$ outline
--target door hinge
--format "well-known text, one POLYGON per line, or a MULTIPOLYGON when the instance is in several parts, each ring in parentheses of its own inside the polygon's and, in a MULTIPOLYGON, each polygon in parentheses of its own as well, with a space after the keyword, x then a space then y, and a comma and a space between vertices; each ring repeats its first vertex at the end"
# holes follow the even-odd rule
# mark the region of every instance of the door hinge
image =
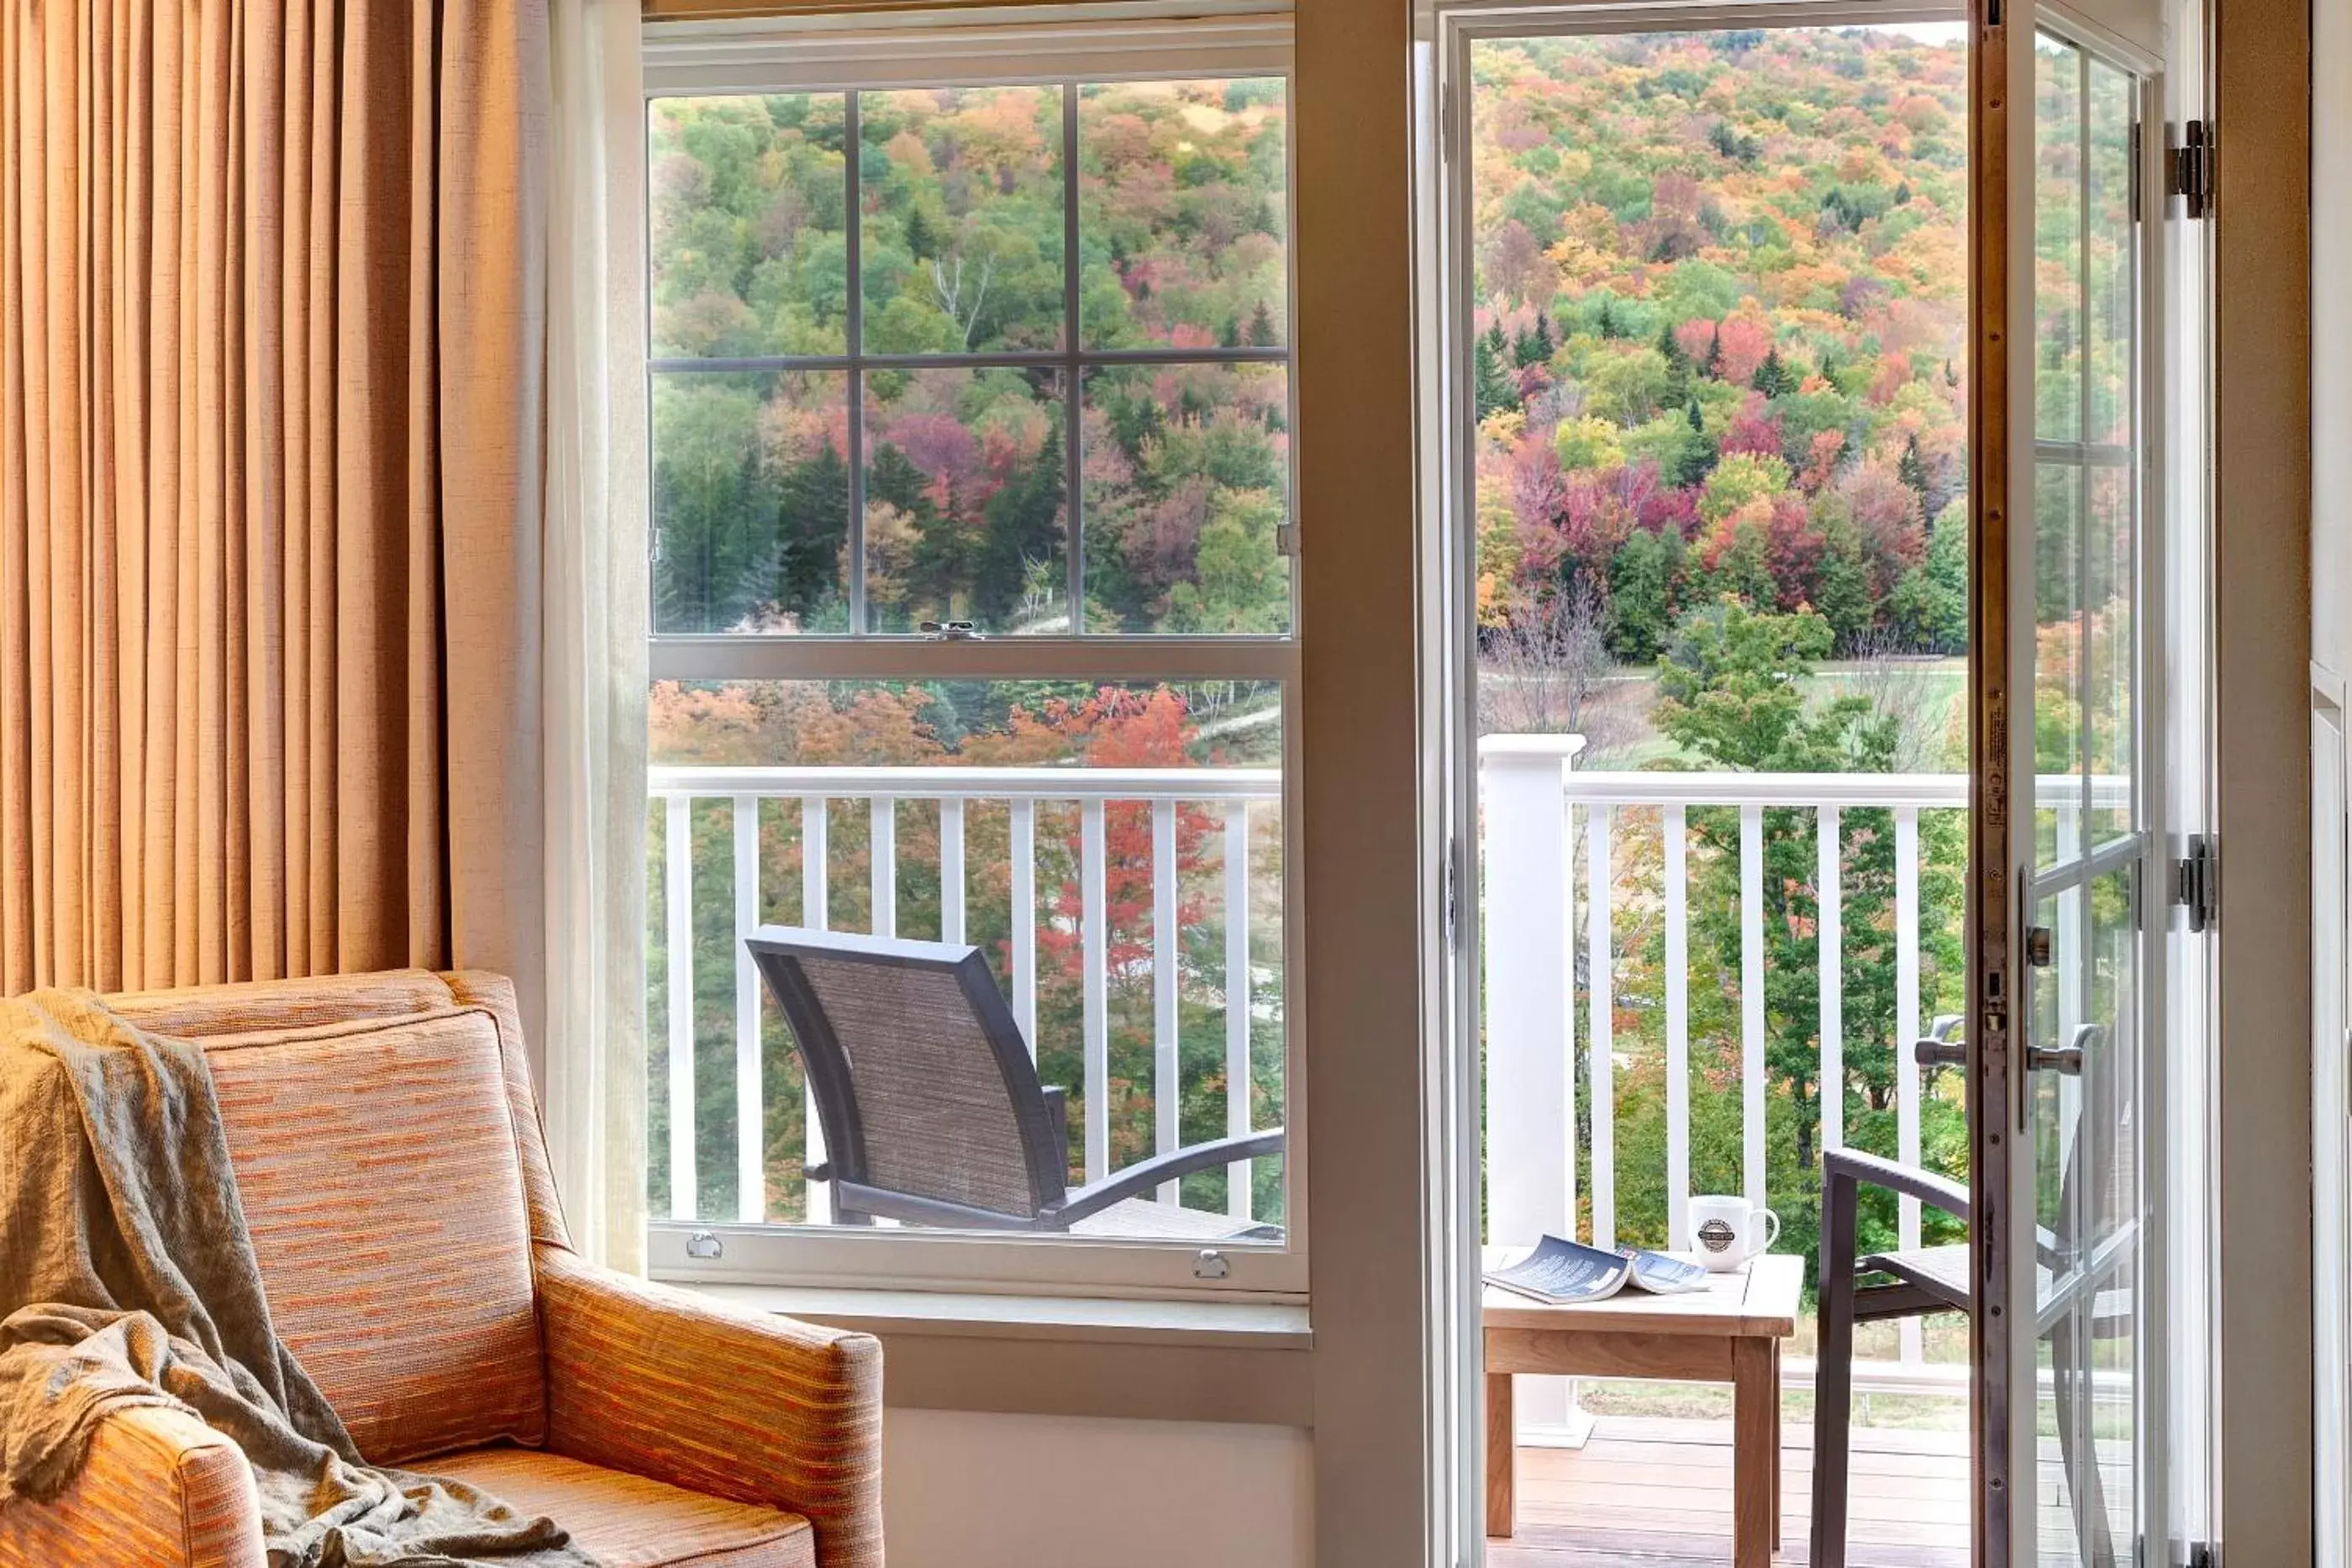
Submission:
POLYGON ((2220 1568, 2221 1555, 2217 1547, 2212 1543, 2205 1542, 2193 1542, 2187 1544, 2183 1568, 2220 1568))
POLYGON ((2203 121, 2189 121, 2179 127, 2179 141, 2167 148, 2165 160, 2167 195, 2182 197, 2185 216, 2191 220, 2206 218, 2210 214, 2215 197, 2217 178, 2217 147, 2210 127, 2203 121))
POLYGON ((1454 161, 1456 131, 1454 120, 1455 89, 1450 81, 1441 86, 1439 96, 1439 133, 1441 160, 1450 165, 1454 161))
POLYGON ((2186 854, 2174 862, 2171 902, 2185 908, 2190 931, 2203 931, 2213 928, 2218 921, 2220 890, 2217 846, 2212 835, 2189 835, 2185 841, 2186 854))
POLYGON ((1295 559, 1298 554, 1298 531, 1297 523, 1284 523, 1278 525, 1276 531, 1276 541, 1278 555, 1295 559))

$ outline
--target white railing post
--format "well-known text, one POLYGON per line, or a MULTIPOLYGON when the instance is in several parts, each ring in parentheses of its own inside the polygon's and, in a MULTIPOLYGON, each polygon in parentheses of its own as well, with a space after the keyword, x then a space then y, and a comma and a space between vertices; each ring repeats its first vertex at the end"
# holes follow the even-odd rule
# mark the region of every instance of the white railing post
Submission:
POLYGON ((960 796, 950 796, 940 801, 940 821, 941 911, 941 942, 950 944, 963 944, 966 937, 965 801, 960 796))
MULTIPOLYGON (((1919 1036, 1919 807, 1905 805, 1895 813, 1896 982, 1895 1058, 1897 1121, 1898 1159, 1914 1168, 1921 1163, 1921 1070, 1913 1053, 1919 1036)), ((1920 1246, 1921 1220, 1919 1200, 1906 1195, 1898 1200, 1898 1242, 1903 1250, 1915 1249, 1920 1246)), ((1906 1365, 1917 1365, 1925 1357, 1919 1321, 1916 1317, 1899 1321, 1900 1358, 1906 1365)))
POLYGON ((1586 807, 1588 889, 1586 909, 1589 989, 1590 1182, 1592 1244, 1600 1247, 1613 1247, 1616 1239, 1615 1213, 1613 1057, 1613 978, 1612 929, 1612 806, 1597 804, 1586 807))
POLYGON ((1745 804, 1739 809, 1741 957, 1743 1192, 1748 1205, 1760 1205, 1767 1204, 1766 1155, 1766 1031, 1762 835, 1763 805, 1745 804))
POLYGON ((761 982, 745 942, 759 923, 759 800, 755 797, 733 797, 733 873, 737 1020, 736 1037, 739 1216, 744 1223, 761 1223, 765 1219, 763 1098, 761 982))
POLYGON ((1836 806, 1823 805, 1817 810, 1817 967, 1819 999, 1819 1096, 1821 1124, 1820 1148, 1825 1152, 1844 1147, 1844 1070, 1843 1028, 1843 923, 1840 812, 1836 806))
POLYGON ((670 1218, 689 1221, 699 1217, 697 1187, 694 999, 690 798, 674 795, 665 802, 665 931, 667 997, 667 1079, 669 1126, 670 1218))
POLYGON ((1037 1058, 1036 887, 1035 801, 1018 797, 1009 807, 1011 894, 1013 1009, 1033 1061, 1037 1058))
MULTIPOLYGON (((801 797, 803 889, 803 926, 816 931, 829 930, 829 831, 827 798, 822 795, 801 797)), ((814 1089, 804 1081, 804 1170, 824 1163, 825 1146, 814 1089)), ((832 1218, 831 1186, 825 1183, 804 1181, 804 1213, 807 1224, 829 1224, 832 1218)))
POLYGON ((1666 805, 1663 811, 1665 966, 1667 1171, 1670 1249, 1687 1249, 1691 1244, 1688 1221, 1690 1137, 1688 1018, 1687 875, 1687 808, 1679 802, 1666 805))
MULTIPOLYGON (((1249 921, 1249 804, 1239 799, 1226 804, 1224 822, 1224 983, 1227 1136, 1239 1137, 1253 1131, 1251 1063, 1252 1019, 1249 921)), ((1227 1168, 1227 1205, 1229 1216, 1244 1219, 1253 1218, 1253 1172, 1250 1161, 1234 1161, 1227 1168)))
MULTIPOLYGON (((1152 925, 1154 1027, 1153 1055, 1154 1153, 1173 1153, 1181 1145, 1181 1065, 1179 1045, 1177 802, 1164 799, 1151 801, 1153 915, 1152 925)), ((1159 1201, 1174 1205, 1179 1200, 1180 1183, 1171 1180, 1159 1185, 1159 1201)))
MULTIPOLYGON (((1503 1246, 1530 1246, 1545 1234, 1575 1235, 1572 1059, 1573 955, 1570 911, 1572 867, 1563 783, 1584 742, 1580 736, 1488 736, 1479 742, 1484 879, 1482 915, 1488 1242, 1503 1246)), ((1522 1378, 1517 1405, 1521 1436, 1560 1434, 1569 1427, 1572 1408, 1564 1379, 1522 1378)))
POLYGON ((869 847, 870 932, 877 937, 897 937, 895 798, 878 795, 868 800, 869 847))
POLYGON ((1106 805, 1101 799, 1087 799, 1082 806, 1081 893, 1081 940, 1083 979, 1085 1174, 1090 1184, 1108 1174, 1108 942, 1106 805))

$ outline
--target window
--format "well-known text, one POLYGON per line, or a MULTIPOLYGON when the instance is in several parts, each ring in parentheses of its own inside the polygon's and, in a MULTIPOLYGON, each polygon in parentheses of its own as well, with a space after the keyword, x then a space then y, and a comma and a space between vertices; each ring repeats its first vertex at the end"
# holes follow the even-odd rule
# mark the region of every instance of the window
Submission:
POLYGON ((647 125, 653 583, 650 711, 648 1173, 656 1267, 672 1273, 1293 1289, 1304 1285, 1300 1200, 1286 1107, 1297 1030, 1290 993, 1286 749, 1296 727, 1286 39, 1251 23, 1201 28, 759 36, 724 48, 706 26, 649 33, 647 125), (808 1013, 788 1013, 743 941, 759 930, 800 955, 808 1013), (940 968, 969 944, 995 997, 965 999, 940 968))

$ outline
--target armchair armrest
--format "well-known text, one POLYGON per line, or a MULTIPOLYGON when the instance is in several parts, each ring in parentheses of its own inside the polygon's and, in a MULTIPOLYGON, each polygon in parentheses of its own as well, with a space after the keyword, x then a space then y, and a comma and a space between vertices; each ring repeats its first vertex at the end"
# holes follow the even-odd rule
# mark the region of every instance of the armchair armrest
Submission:
POLYGON ((1964 1221, 1970 1217, 1969 1192, 1959 1184, 1928 1172, 1848 1148, 1823 1152, 1825 1180, 1870 1184, 1916 1198, 1964 1221))
POLYGON ((1147 1192, 1166 1181, 1200 1171, 1218 1168, 1235 1161, 1282 1152, 1286 1145, 1285 1130, 1279 1128, 1232 1137, 1179 1149, 1125 1168, 1115 1174, 1072 1194, 1055 1215, 1065 1226, 1085 1218, 1126 1199, 1147 1192))
POLYGON ((250 1466, 236 1444, 184 1411, 159 1405, 135 1405, 112 1410, 93 1428, 84 1466, 55 1498, 40 1503, 22 1498, 0 1509, 0 1568, 47 1568, 75 1563, 139 1563, 143 1568, 265 1568, 259 1503, 250 1466))
POLYGON ((808 1517, 814 1528, 819 1568, 880 1568, 883 1560, 881 1510, 882 1350, 873 1336, 733 1310, 680 1291, 593 1267, 567 1249, 541 1245, 536 1251, 549 1382, 549 1447, 560 1453, 718 1497, 771 1506, 808 1517))

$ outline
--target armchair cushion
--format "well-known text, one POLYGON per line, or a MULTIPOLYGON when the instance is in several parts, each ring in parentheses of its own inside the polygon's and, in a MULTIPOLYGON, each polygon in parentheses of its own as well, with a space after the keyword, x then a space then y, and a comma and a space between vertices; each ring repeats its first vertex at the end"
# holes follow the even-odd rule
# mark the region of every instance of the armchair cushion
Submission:
POLYGON ((96 1425, 85 1465, 56 1499, 40 1506, 25 1504, 0 1510, 0 1568, 58 1568, 65 1564, 139 1564, 142 1568, 262 1568, 265 1561, 258 1505, 252 1471, 238 1447, 191 1414, 160 1405, 121 1407, 96 1425))
POLYGON ((364 1458, 386 1466, 506 1439, 533 1445, 545 1436, 544 1374, 531 1273, 529 1226, 496 1025, 487 1011, 455 1007, 446 994, 440 1009, 285 1030, 261 1030, 205 1039, 250 1234, 265 1278, 276 1329, 341 1418, 364 1458))
POLYGON ((550 1447, 562 1455, 698 1492, 805 1516, 813 1527, 817 1557, 825 1568, 881 1568, 881 1347, 872 1336, 741 1312, 590 1265, 566 1248, 538 1248, 539 1281, 547 1343, 550 1447))
POLYGON ((814 1535, 805 1518, 757 1505, 724 1500, 551 1453, 502 1447, 440 1457, 425 1468, 432 1474, 463 1481, 497 1496, 523 1513, 556 1518, 571 1532, 574 1542, 604 1568, 660 1568, 690 1563, 695 1568, 814 1568, 814 1535))

